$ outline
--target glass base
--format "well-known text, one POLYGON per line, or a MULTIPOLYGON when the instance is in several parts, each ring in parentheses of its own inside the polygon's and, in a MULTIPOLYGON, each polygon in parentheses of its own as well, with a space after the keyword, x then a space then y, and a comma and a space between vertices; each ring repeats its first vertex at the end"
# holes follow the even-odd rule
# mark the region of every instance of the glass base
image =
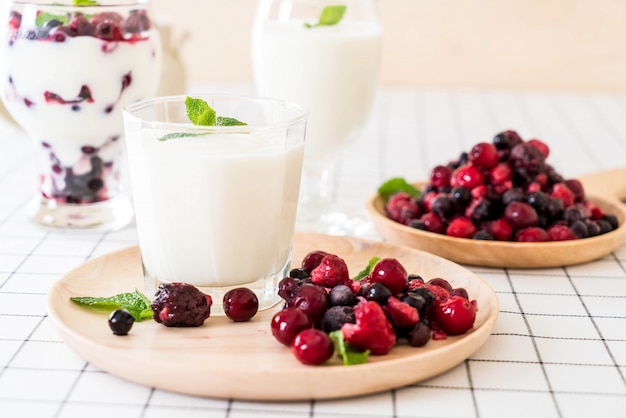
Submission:
POLYGON ((29 217, 39 224, 47 227, 73 230, 106 231, 117 230, 126 226, 132 221, 134 212, 129 198, 125 196, 119 196, 106 201, 88 204, 62 204, 52 199, 47 199, 37 195, 30 203, 27 210, 29 217))
MULTIPOLYGON (((224 316, 223 301, 224 296, 229 290, 242 287, 248 288, 254 292, 258 299, 259 303, 258 312, 270 309, 278 304, 283 300, 277 293, 278 283, 289 274, 291 259, 285 265, 279 272, 260 279, 253 282, 229 286, 221 287, 193 285, 202 292, 211 296, 213 303, 211 307, 211 316, 224 316)), ((146 294, 152 300, 158 288, 161 283, 167 283, 148 273, 144 266, 144 278, 146 294)))

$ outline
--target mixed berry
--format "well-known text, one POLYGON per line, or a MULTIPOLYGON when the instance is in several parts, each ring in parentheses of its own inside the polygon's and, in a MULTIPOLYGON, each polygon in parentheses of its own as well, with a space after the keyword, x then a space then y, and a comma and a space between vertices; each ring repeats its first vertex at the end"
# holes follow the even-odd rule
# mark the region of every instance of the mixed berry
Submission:
POLYGON ((411 346, 420 347, 425 345, 432 339, 442 339, 449 335, 462 335, 473 327, 477 309, 476 301, 470 300, 466 288, 453 288, 450 282, 443 278, 423 279, 420 275, 409 274, 400 262, 393 258, 373 259, 367 269, 354 279, 350 278, 345 261, 336 255, 320 251, 312 251, 304 257, 301 267, 293 269, 279 284, 278 292, 284 301, 284 307, 273 315, 270 326, 273 335, 279 343, 290 346, 298 360, 305 364, 321 364, 333 357, 333 351, 328 348, 331 337, 338 332, 351 349, 361 353, 365 352, 375 355, 385 355, 402 340, 411 346))
POLYGON ((474 145, 469 152, 464 152, 455 160, 432 169, 429 181, 417 196, 402 190, 390 196, 385 205, 386 215, 393 220, 416 229, 461 238, 484 240, 528 242, 560 241, 592 237, 612 231, 619 226, 616 216, 606 213, 587 198, 580 180, 564 178, 546 161, 550 151, 547 144, 537 139, 524 140, 514 131, 509 130, 496 134, 491 143, 483 142, 474 145))

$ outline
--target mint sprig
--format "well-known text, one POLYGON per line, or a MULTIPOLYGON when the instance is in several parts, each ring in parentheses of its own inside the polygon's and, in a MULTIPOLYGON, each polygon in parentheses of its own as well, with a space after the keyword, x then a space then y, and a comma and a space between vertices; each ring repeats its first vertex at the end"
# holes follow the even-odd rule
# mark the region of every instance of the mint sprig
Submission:
POLYGON ((344 365, 354 365, 366 363, 368 357, 371 352, 368 350, 361 352, 358 351, 348 343, 345 340, 343 334, 341 330, 337 330, 329 333, 329 335, 335 347, 335 352, 342 357, 344 365))
POLYGON ((70 297, 71 301, 92 310, 109 313, 117 309, 126 309, 134 318, 137 322, 153 317, 151 302, 147 297, 137 290, 133 292, 122 293, 109 297, 70 297))
POLYGON ((357 281, 362 279, 368 275, 371 271, 374 266, 380 259, 380 257, 372 257, 369 261, 367 266, 354 277, 352 278, 357 281))
POLYGON ((93 0, 74 0, 73 3, 76 6, 93 6, 98 5, 98 2, 93 0))
POLYGON ((411 197, 418 197, 422 194, 417 188, 410 184, 403 178, 398 177, 390 179, 385 182, 378 188, 378 192, 385 202, 394 194, 400 192, 404 192, 408 193, 411 197))
MULTIPOLYGON (((185 100, 186 112, 188 118, 194 126, 244 126, 248 124, 231 117, 217 116, 215 110, 205 101, 187 96, 185 100)), ((174 132, 162 136, 157 139, 161 142, 177 138, 193 137, 205 135, 201 133, 194 133, 174 132)))
POLYGON ((312 28, 322 26, 329 26, 338 24, 342 19, 345 13, 346 9, 346 5, 331 5, 323 8, 318 19, 318 22, 314 24, 304 23, 305 27, 312 28))
POLYGON ((67 15, 55 15, 47 12, 43 12, 38 13, 35 20, 36 27, 43 28, 50 21, 54 20, 58 20, 62 25, 66 25, 70 22, 67 15))

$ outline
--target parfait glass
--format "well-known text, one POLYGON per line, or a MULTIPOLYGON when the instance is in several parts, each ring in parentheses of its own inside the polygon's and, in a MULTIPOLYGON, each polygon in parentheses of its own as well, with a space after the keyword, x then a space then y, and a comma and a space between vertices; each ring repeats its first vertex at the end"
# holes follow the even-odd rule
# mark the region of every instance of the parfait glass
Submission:
POLYGON ((333 169, 345 150, 358 138, 367 122, 377 89, 382 40, 382 29, 376 0, 259 0, 252 35, 252 60, 255 85, 258 95, 294 101, 309 111, 307 127, 301 198, 299 203, 297 229, 342 235, 356 234, 367 224, 364 219, 351 216, 336 209, 329 194, 333 169), (342 17, 337 23, 336 14, 342 8, 342 17))
POLYGON ((31 1, 3 0, 0 17, 0 96, 10 114, 32 139, 39 177, 39 189, 27 210, 30 218, 44 226, 80 230, 88 229, 109 230, 122 228, 133 220, 133 212, 129 197, 122 192, 123 132, 122 108, 126 105, 155 94, 160 77, 161 47, 159 36, 149 17, 147 0, 115 0, 111 2, 86 0, 77 1, 65 0, 31 1))

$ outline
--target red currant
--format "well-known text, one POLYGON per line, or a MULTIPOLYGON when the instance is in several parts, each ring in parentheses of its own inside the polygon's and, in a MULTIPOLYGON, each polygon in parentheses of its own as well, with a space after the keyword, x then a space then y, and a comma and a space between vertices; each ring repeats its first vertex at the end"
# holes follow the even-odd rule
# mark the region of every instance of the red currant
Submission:
POLYGON ((372 269, 370 276, 371 283, 375 283, 379 282, 389 289, 392 295, 398 294, 404 290, 408 282, 408 274, 406 270, 397 259, 389 258, 383 258, 376 263, 372 269))

